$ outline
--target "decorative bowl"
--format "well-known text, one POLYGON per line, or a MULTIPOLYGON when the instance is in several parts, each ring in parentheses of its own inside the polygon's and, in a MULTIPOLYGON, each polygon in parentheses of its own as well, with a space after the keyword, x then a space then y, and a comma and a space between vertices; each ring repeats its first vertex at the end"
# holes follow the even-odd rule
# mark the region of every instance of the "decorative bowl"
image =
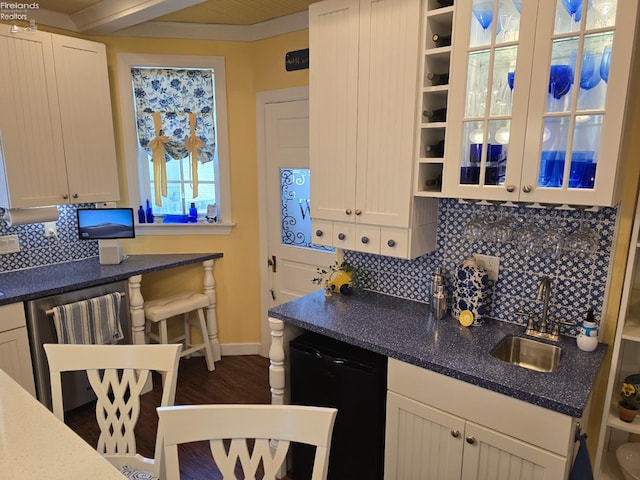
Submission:
POLYGON ((626 480, 640 480, 640 443, 626 443, 619 446, 616 451, 616 457, 626 480))

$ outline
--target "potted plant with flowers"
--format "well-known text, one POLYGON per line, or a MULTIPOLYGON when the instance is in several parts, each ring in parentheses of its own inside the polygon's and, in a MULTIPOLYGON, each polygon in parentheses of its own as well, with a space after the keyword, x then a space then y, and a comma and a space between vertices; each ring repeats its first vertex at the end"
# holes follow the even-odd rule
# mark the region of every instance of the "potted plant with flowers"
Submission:
POLYGON ((628 377, 623 383, 621 389, 621 399, 618 405, 619 416, 622 421, 630 423, 633 421, 640 410, 640 385, 638 384, 628 382, 628 377))
POLYGON ((359 286, 363 276, 358 268, 345 261, 339 262, 337 261, 326 268, 317 268, 316 271, 317 276, 312 279, 312 283, 324 286, 326 296, 333 292, 338 291, 343 294, 348 294, 352 293, 352 287, 359 286))

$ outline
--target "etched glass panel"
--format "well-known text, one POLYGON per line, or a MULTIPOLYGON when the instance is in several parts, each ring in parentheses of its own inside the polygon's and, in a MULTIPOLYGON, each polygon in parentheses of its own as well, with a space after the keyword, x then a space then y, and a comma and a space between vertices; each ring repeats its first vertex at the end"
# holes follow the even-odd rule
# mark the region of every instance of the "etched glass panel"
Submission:
POLYGON ((318 245, 312 243, 310 208, 310 169, 289 169, 281 168, 280 172, 281 208, 281 243, 284 245, 301 247, 333 252, 335 248, 318 245))

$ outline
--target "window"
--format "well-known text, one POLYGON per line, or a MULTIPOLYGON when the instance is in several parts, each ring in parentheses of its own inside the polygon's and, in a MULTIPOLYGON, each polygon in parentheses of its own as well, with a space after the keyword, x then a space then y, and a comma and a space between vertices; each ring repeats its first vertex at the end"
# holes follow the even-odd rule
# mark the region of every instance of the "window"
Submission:
POLYGON ((226 93, 224 61, 223 57, 208 57, 120 54, 118 58, 118 71, 123 113, 123 127, 128 177, 130 205, 135 208, 149 200, 157 218, 172 222, 152 225, 142 224, 136 228, 141 233, 184 233, 184 227, 209 227, 205 233, 228 233, 231 225, 231 217, 228 166, 228 142, 226 120, 226 93), (183 224, 192 202, 197 206, 200 224, 183 224), (217 223, 204 223, 208 204, 217 206, 217 223))

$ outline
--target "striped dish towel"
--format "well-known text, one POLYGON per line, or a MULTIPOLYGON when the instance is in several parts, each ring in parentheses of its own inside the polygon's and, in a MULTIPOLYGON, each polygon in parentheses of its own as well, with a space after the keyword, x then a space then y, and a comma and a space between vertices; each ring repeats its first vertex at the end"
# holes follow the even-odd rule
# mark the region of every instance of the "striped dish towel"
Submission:
POLYGON ((123 334, 119 318, 121 298, 119 291, 85 300, 54 307, 53 312, 54 322, 58 338, 58 343, 63 344, 114 344, 123 338, 123 334))

